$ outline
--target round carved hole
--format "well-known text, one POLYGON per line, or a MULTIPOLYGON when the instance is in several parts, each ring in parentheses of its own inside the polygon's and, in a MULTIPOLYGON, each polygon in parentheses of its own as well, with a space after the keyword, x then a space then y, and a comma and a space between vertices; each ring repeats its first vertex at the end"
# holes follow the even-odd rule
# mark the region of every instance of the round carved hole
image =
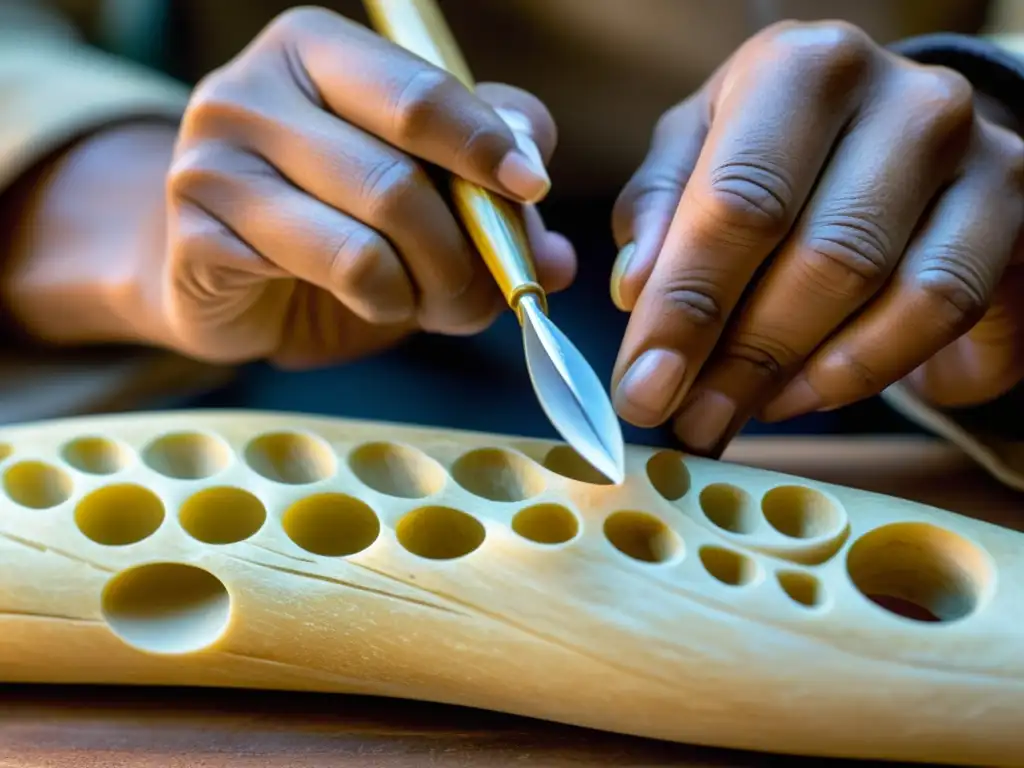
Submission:
POLYGON ((196 566, 176 563, 151 563, 127 569, 109 580, 102 594, 102 613, 109 628, 124 642, 138 649, 154 654, 187 654, 202 650, 214 644, 226 630, 231 616, 231 598, 226 586, 213 574, 196 566))
POLYGON ((219 438, 196 432, 181 432, 161 436, 145 447, 142 453, 143 462, 152 470, 166 477, 181 480, 195 480, 209 478, 223 470, 231 460, 231 449, 219 438))
POLYGON ((851 580, 860 592, 882 608, 908 619, 930 622, 948 622, 966 618, 978 607, 993 578, 990 562, 984 552, 974 544, 955 533, 928 523, 893 523, 873 530, 860 537, 851 547, 847 556, 847 567, 851 580))
POLYGON ((780 533, 791 538, 806 539, 815 538, 836 532, 843 522, 843 515, 835 502, 822 492, 805 486, 788 485, 774 488, 765 493, 761 502, 762 511, 767 522, 780 533))
POLYGON ((700 493, 699 500, 701 508, 708 520, 723 530, 739 534, 747 534, 755 530, 758 520, 757 510, 750 495, 740 487, 726 483, 717 483, 706 486, 700 493))
POLYGON ((742 586, 752 583, 758 577, 760 570, 756 561, 745 555, 731 549, 712 545, 701 547, 699 554, 701 562, 707 572, 717 580, 730 586, 742 586))
POLYGON ((396 528, 397 539, 406 550, 420 557, 437 560, 448 560, 466 556, 480 547, 485 540, 486 530, 482 523, 472 516, 454 508, 439 506, 428 506, 409 512, 399 522, 396 528))
POLYGON ((11 466, 5 471, 3 479, 4 490, 13 501, 22 506, 34 509, 47 509, 58 506, 70 498, 74 486, 69 474, 59 468, 44 462, 31 460, 19 462, 11 466))
POLYGON ((544 477, 535 463, 521 455, 499 449, 486 448, 472 451, 461 456, 452 467, 452 476, 466 490, 480 497, 499 502, 519 502, 542 493, 545 486, 544 477))
POLYGON ((245 450, 245 459, 250 468, 265 478, 281 484, 298 485, 315 483, 333 476, 336 471, 336 459, 329 445, 320 438, 303 433, 287 432, 278 432, 263 435, 254 439, 245 450))
POLYGON ((528 507, 519 511, 512 520, 512 528, 519 536, 536 543, 551 545, 566 543, 577 536, 579 529, 579 523, 575 514, 565 506, 552 503, 546 503, 528 507))
POLYGON ((543 466, 553 473, 578 482, 597 485, 611 485, 612 481, 595 468, 574 449, 567 445, 560 445, 553 448, 547 453, 543 461, 543 466))
POLYGON ((384 442, 378 442, 363 445, 354 450, 349 457, 349 466, 358 479, 367 486, 380 493, 402 498, 423 498, 439 492, 445 484, 446 474, 443 467, 424 453, 410 447, 384 442))
POLYGON ((124 469, 130 461, 130 452, 112 439, 96 436, 87 436, 74 439, 63 446, 61 453, 63 459, 71 466, 83 473, 102 476, 114 474, 124 469))
POLYGON ((140 542, 155 533, 162 523, 165 515, 164 506, 159 497, 150 490, 136 484, 116 484, 95 490, 80 501, 75 511, 75 523, 84 536, 99 544, 109 546, 124 546, 140 542))
POLYGON ((379 535, 381 527, 378 516, 368 504, 354 497, 338 493, 323 493, 310 496, 295 502, 285 512, 282 518, 282 526, 285 532, 296 545, 313 554, 330 557, 351 556, 366 549, 374 543, 379 535))
POLYGON ((648 461, 646 467, 648 478, 655 490, 664 498, 669 501, 677 501, 689 492, 691 485, 691 477, 682 454, 675 451, 660 451, 652 456, 648 461))
POLYGON ((182 527, 190 536, 206 544, 219 545, 234 543, 250 538, 263 526, 267 514, 264 504, 253 494, 241 489, 227 486, 206 489, 191 496, 184 502, 179 510, 179 521, 182 527))
POLYGON ((659 519, 647 513, 634 511, 619 511, 610 515, 605 521, 603 528, 604 533, 609 542, 618 550, 630 558, 649 563, 664 563, 681 555, 683 544, 679 536, 659 519))
POLYGON ((823 586, 818 578, 811 574, 798 571, 781 571, 777 573, 778 583, 787 596, 795 602, 809 608, 817 607, 824 604, 826 596, 823 586))

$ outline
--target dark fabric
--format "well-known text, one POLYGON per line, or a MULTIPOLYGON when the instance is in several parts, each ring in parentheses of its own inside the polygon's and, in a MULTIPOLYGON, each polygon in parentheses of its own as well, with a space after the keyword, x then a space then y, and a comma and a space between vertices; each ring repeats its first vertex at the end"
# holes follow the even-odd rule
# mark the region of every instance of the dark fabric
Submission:
POLYGON ((1018 126, 1024 125, 1024 60, 994 43, 977 37, 950 33, 939 33, 909 38, 890 45, 890 50, 920 63, 947 67, 959 72, 970 81, 976 90, 1000 102, 1014 117, 1018 126))
MULTIPOLYGON (((536 400, 525 369, 519 328, 509 311, 486 333, 469 339, 422 335, 385 353, 340 367, 308 372, 282 372, 262 364, 247 366, 231 387, 183 405, 190 407, 221 407, 271 409, 552 438, 558 438, 536 400)), ((551 316, 587 357, 604 381, 609 380, 628 317, 614 307, 609 296, 608 281, 615 254, 609 223, 610 201, 596 200, 578 204, 542 207, 550 227, 567 235, 577 247, 580 264, 578 278, 569 290, 551 297, 551 316)), ((830 414, 814 414, 779 425, 748 424, 746 433, 845 433, 920 432, 875 397, 868 401, 830 414)), ((669 429, 643 430, 623 424, 627 441, 653 445, 676 446, 669 429)))

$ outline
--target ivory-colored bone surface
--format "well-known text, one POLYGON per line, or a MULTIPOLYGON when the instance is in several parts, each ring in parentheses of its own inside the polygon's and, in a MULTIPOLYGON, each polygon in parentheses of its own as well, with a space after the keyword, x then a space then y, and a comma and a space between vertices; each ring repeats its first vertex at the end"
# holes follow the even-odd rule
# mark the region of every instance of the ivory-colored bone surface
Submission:
POLYGON ((0 430, 0 679, 12 682, 72 682, 251 687, 365 693, 467 705, 660 739, 789 753, 982 765, 1024 765, 1024 535, 920 504, 762 470, 636 446, 627 447, 627 482, 610 486, 558 442, 272 413, 204 411, 83 418, 0 430))

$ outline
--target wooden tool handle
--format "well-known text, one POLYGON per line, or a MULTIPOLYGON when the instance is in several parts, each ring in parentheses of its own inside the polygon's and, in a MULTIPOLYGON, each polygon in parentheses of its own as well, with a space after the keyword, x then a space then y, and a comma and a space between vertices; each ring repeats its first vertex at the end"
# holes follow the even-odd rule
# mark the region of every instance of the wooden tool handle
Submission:
POLYGON ((73 419, 0 430, 0 681, 250 687, 371 694, 466 705, 630 734, 701 744, 807 755, 997 766, 1024 765, 1024 535, 913 502, 747 467, 629 445, 624 484, 611 486, 563 443, 287 414, 198 411, 73 419))
MULTIPOLYGON (((519 315, 519 299, 527 293, 538 297, 542 310, 546 311, 546 295, 538 282, 531 250, 520 211, 516 205, 489 190, 455 176, 450 183, 454 202, 464 225, 510 307, 519 315)), ((469 89, 475 89, 475 83, 467 65, 441 12, 433 0, 363 0, 373 24, 380 33, 399 45, 458 78, 469 89)))

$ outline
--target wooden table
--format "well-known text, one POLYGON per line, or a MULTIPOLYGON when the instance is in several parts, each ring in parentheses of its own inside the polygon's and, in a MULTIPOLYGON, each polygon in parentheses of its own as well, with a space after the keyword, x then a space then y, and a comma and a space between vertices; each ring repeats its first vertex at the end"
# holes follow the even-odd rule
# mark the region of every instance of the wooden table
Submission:
MULTIPOLYGON (((452 707, 353 697, 224 691, 17 687, 0 689, 0 768, 207 768, 349 766, 361 768, 392 768, 537 766, 541 768, 684 766, 846 765, 841 761, 799 760, 653 742, 452 707)), ((726 459, 822 480, 902 496, 1024 531, 1024 497, 996 485, 953 448, 941 443, 917 437, 850 440, 826 438, 746 438, 732 445, 726 459)))

